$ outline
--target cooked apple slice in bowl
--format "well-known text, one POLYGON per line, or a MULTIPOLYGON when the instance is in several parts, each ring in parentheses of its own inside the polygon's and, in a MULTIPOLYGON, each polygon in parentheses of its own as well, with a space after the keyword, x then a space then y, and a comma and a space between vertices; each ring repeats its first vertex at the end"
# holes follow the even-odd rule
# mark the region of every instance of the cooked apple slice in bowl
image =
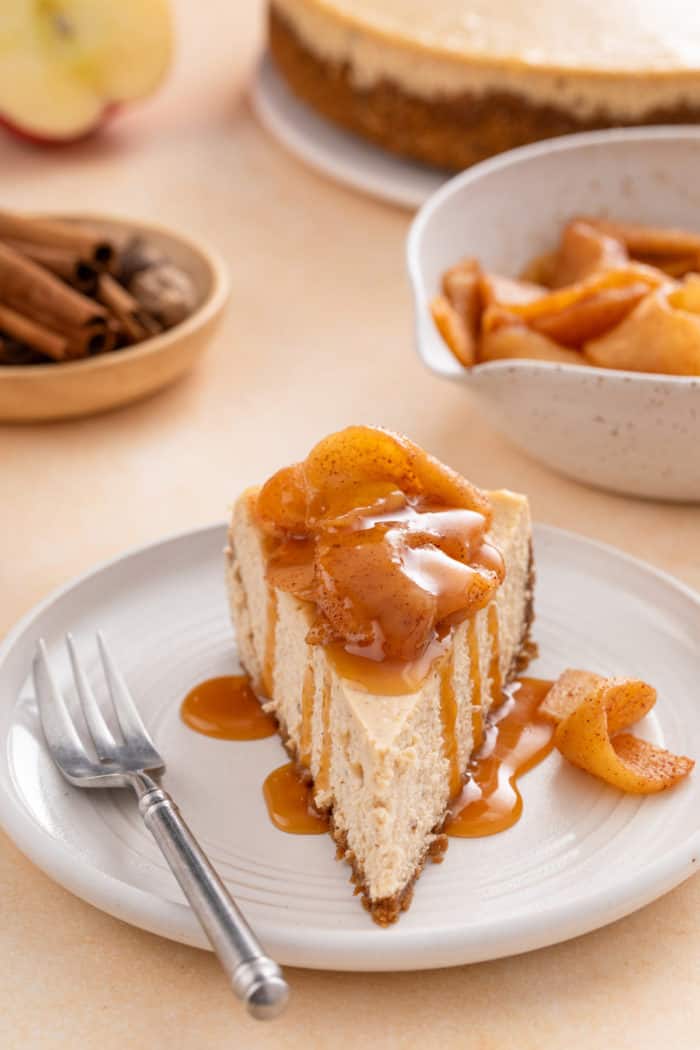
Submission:
POLYGON ((601 337, 585 344, 584 356, 592 364, 608 368, 683 376, 700 376, 700 316, 674 305, 673 300, 677 293, 666 294, 659 292, 642 300, 623 322, 601 337))

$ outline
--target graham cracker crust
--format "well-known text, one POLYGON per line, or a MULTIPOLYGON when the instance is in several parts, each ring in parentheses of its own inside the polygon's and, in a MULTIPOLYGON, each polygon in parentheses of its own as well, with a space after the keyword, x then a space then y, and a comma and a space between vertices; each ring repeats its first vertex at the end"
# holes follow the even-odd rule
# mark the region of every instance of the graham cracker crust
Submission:
POLYGON ((616 126, 700 123, 700 107, 687 104, 654 108, 635 121, 623 120, 612 111, 599 110, 588 119, 582 119, 558 106, 535 104, 513 92, 464 93, 456 96, 438 95, 429 99, 410 94, 386 79, 369 88, 358 89, 352 81, 351 70, 347 63, 333 63, 321 58, 305 46, 285 19, 271 5, 268 20, 269 48, 276 64, 292 91, 302 100, 331 121, 376 143, 392 153, 412 157, 430 165, 451 170, 460 170, 497 153, 535 141, 580 131, 616 126))
POLYGON ((434 836, 412 876, 403 888, 392 897, 374 900, 369 897, 363 872, 352 850, 348 848, 345 832, 335 827, 331 812, 329 819, 331 836, 336 844, 336 858, 349 864, 351 871, 350 880, 355 887, 355 894, 361 896, 362 903, 376 924, 385 927, 397 921, 401 913, 409 909, 413 896, 414 886, 429 859, 438 864, 442 861, 448 845, 448 838, 441 830, 448 815, 432 833, 434 836))

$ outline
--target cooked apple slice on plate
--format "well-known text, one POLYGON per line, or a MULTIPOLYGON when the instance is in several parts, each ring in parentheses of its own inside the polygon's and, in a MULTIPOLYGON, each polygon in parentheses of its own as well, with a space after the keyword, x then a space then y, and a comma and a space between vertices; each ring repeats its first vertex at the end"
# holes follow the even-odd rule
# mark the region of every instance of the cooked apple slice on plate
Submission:
POLYGON ((563 757, 586 772, 632 794, 651 794, 671 788, 694 769, 694 760, 676 755, 645 740, 622 731, 642 719, 653 707, 656 701, 656 690, 644 681, 622 678, 606 678, 590 672, 570 669, 563 673, 548 694, 540 711, 557 724, 554 742, 563 757))
POLYGON ((50 143, 78 139, 97 129, 113 107, 145 97, 156 88, 168 68, 172 50, 172 28, 168 0, 12 0, 3 3, 0 18, 0 120, 11 130, 34 141, 50 143))

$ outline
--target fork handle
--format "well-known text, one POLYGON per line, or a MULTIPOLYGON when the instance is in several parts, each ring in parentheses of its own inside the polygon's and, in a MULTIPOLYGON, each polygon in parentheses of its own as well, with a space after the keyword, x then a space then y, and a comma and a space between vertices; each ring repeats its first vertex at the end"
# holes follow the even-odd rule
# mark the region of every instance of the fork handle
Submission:
POLYGON ((145 824, 152 834, 207 935, 231 983, 236 996, 245 1002, 249 1013, 257 1019, 269 1019, 282 1013, 288 998, 289 990, 278 964, 266 955, 240 911, 193 835, 170 795, 149 776, 141 773, 131 780, 139 800, 139 808, 145 824))

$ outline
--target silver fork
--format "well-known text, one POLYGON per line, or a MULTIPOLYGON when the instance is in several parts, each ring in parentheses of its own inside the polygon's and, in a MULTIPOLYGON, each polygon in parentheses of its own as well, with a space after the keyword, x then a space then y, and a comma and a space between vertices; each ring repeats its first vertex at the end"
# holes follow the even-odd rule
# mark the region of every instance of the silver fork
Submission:
POLYGON ((139 810, 211 942, 238 998, 245 1002, 249 1013, 257 1019, 269 1019, 281 1013, 288 998, 288 987, 277 964, 264 953, 255 936, 181 816, 171 797, 152 776, 165 770, 165 765, 145 728, 125 682, 98 631, 97 642, 112 704, 122 736, 116 740, 104 717, 77 656, 71 635, 66 638, 78 695, 97 759, 92 758, 76 727, 53 674, 44 640, 40 638, 33 664, 33 674, 44 735, 57 766, 69 783, 86 788, 133 787, 139 801, 139 810))

